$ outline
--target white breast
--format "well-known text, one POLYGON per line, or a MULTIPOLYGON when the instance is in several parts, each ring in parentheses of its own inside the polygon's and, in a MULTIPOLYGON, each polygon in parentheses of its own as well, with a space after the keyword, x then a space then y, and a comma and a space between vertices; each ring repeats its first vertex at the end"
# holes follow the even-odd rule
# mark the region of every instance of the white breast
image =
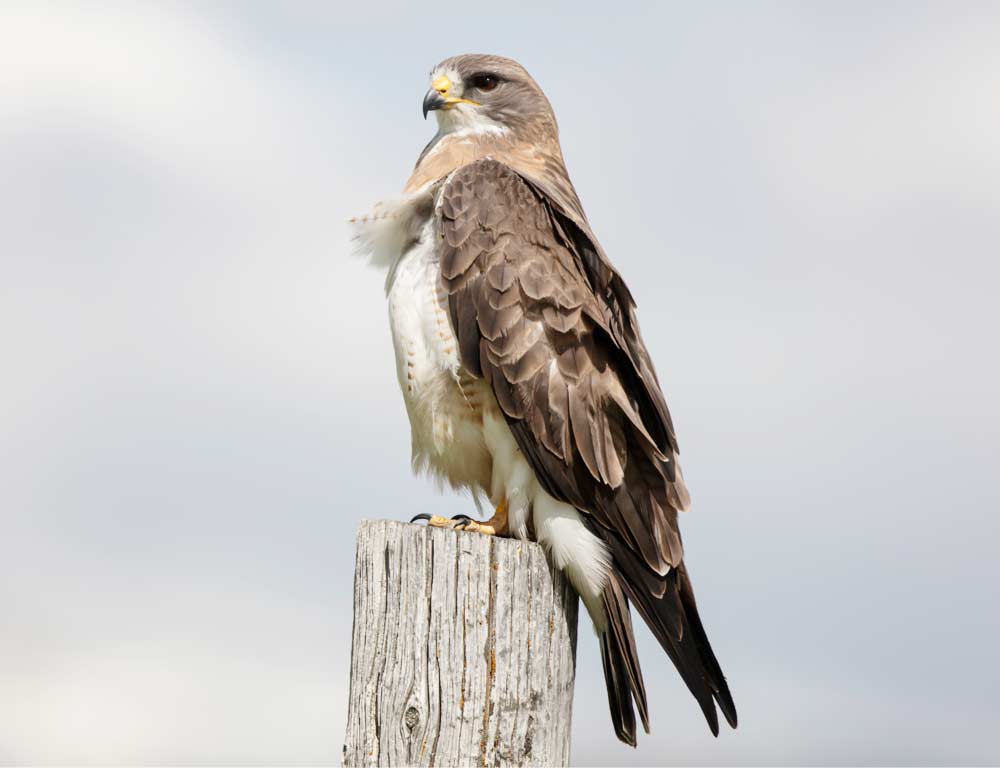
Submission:
MULTIPOLYGON (((383 232, 373 239, 397 245, 395 259, 388 253, 387 299, 398 379, 411 425, 412 459, 415 471, 425 470, 456 488, 462 487, 489 495, 492 463, 483 435, 483 407, 494 399, 482 382, 461 374, 458 347, 447 312, 447 300, 439 273, 438 237, 434 216, 429 211, 417 222, 398 203, 391 206, 401 226, 417 234, 409 239, 388 236, 383 232)), ((378 226, 386 226, 384 218, 378 226)))

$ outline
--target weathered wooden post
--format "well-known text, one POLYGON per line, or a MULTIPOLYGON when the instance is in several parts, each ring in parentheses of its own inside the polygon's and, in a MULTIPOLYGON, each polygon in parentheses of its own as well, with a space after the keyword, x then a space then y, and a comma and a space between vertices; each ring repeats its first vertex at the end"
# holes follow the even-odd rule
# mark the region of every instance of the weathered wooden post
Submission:
POLYGON ((359 530, 356 557, 353 640, 347 729, 343 751, 343 765, 410 766, 568 765, 575 657, 578 596, 558 571, 552 570, 539 544, 386 521, 365 521, 359 530))

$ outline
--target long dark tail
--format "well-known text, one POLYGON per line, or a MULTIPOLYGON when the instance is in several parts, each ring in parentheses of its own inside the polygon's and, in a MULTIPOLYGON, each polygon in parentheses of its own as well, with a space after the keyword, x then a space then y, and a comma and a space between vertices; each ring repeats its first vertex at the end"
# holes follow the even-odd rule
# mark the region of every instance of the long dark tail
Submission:
POLYGON ((620 741, 636 746, 636 724, 633 706, 633 699, 638 710, 645 732, 649 732, 647 701, 642 675, 635 644, 628 601, 622 590, 616 573, 612 572, 602 596, 608 623, 607 630, 600 635, 601 654, 611 714, 616 734, 620 741))
POLYGON ((652 571, 614 534, 604 533, 614 556, 614 566, 603 596, 608 622, 607 630, 601 635, 601 651, 612 718, 618 739, 634 746, 636 742, 635 717, 632 702, 638 707, 644 728, 648 733, 648 717, 645 691, 636 651, 629 611, 629 602, 633 603, 674 664, 687 686, 698 702, 713 734, 718 736, 719 726, 716 703, 731 727, 737 727, 736 708, 721 668, 712 650, 699 616, 689 576, 683 562, 662 577, 652 571))

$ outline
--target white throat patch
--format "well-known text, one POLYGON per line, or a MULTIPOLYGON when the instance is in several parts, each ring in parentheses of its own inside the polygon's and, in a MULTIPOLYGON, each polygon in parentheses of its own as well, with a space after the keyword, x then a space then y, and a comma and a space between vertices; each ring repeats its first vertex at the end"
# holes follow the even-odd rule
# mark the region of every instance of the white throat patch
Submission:
POLYGON ((503 135, 509 132, 508 128, 487 116, 482 108, 471 104, 458 104, 449 109, 436 110, 438 125, 438 138, 449 136, 456 138, 470 136, 487 135, 503 135))

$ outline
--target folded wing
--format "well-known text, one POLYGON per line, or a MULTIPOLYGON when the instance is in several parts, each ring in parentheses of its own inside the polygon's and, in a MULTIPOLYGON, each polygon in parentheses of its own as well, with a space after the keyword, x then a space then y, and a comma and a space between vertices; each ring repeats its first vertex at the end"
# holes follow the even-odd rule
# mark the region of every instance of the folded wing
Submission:
POLYGON ((678 449, 669 413, 637 325, 631 295, 600 249, 581 216, 537 182, 494 160, 481 160, 459 169, 445 184, 440 201, 441 273, 464 368, 489 382, 517 442, 543 487, 552 495, 580 509, 591 530, 605 541, 614 559, 614 571, 603 599, 610 626, 602 638, 602 652, 612 714, 619 738, 635 743, 634 701, 647 728, 645 693, 629 617, 629 602, 635 604, 699 702, 713 732, 719 731, 715 702, 735 728, 736 708, 701 624, 684 564, 677 515, 690 502, 677 461, 678 449))

